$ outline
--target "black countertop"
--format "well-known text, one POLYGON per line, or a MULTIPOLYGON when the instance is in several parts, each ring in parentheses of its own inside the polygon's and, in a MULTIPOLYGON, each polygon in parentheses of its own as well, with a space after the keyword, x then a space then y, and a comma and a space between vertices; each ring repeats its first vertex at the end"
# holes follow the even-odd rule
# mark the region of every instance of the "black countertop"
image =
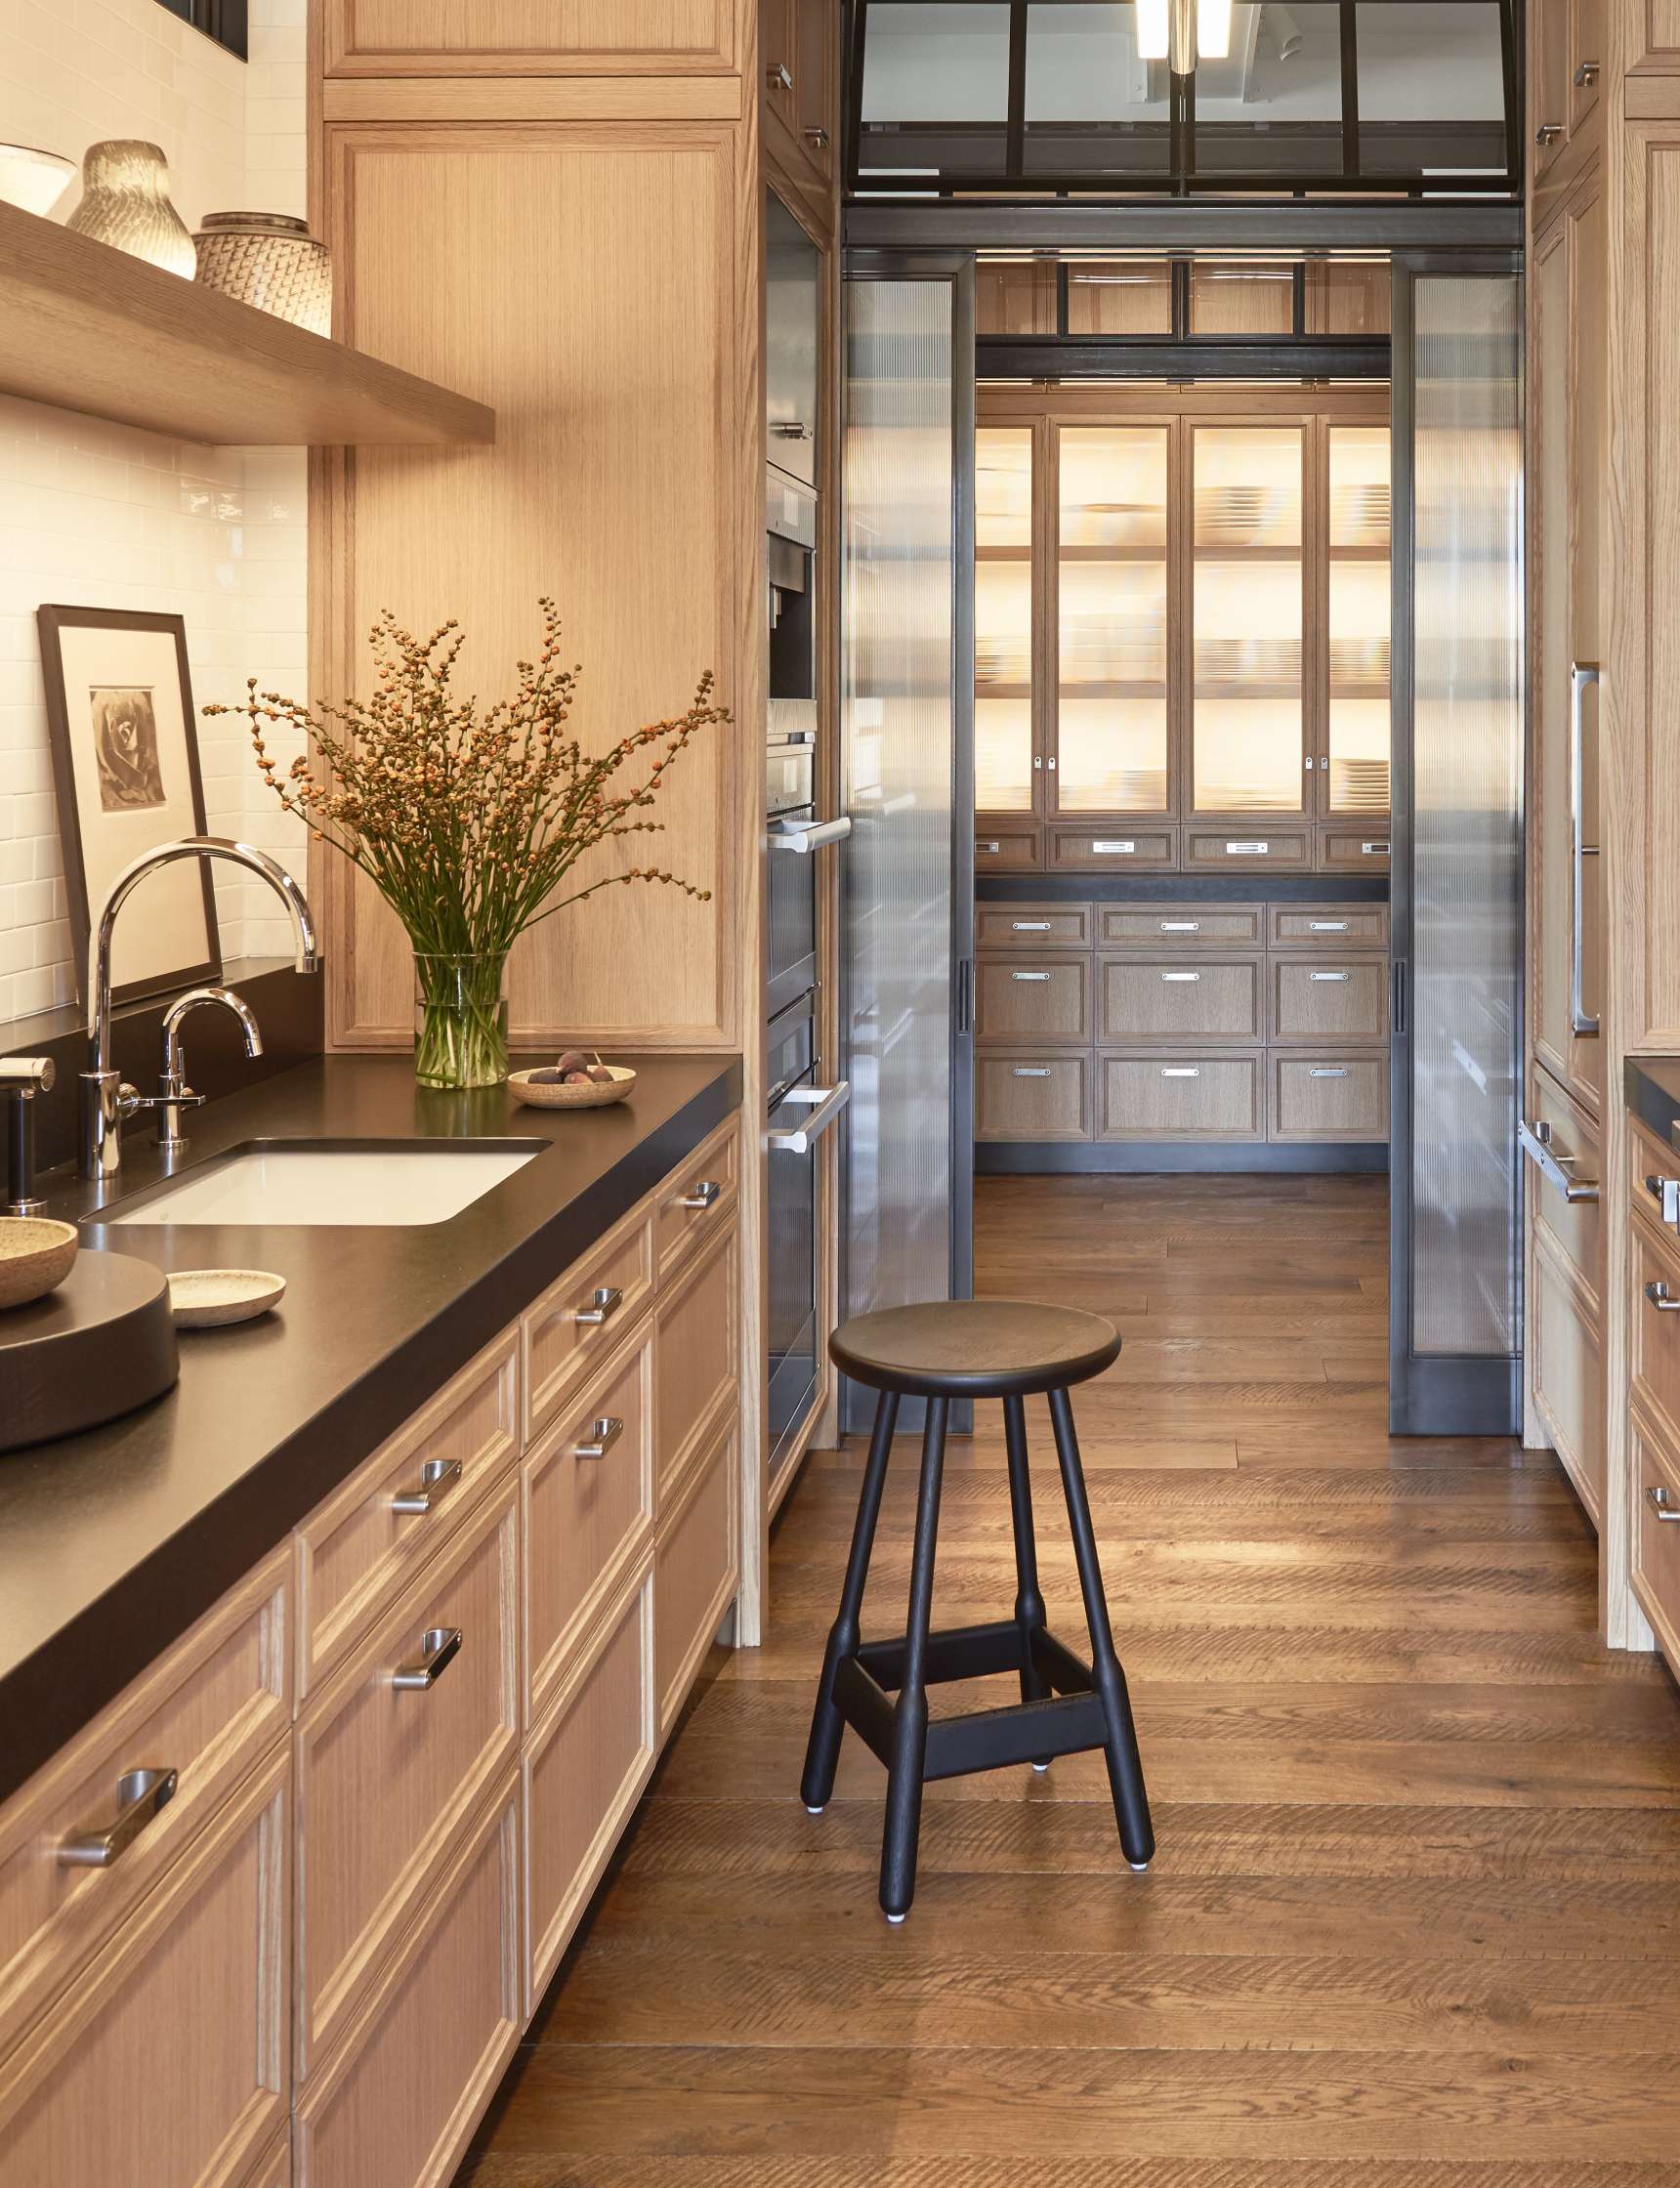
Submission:
POLYGON ((1680 1146, 1673 1137, 1675 1125, 1680 1122, 1680 1058, 1631 1057, 1624 1059, 1624 1100, 1626 1108, 1657 1137, 1669 1146, 1680 1146))
MULTIPOLYGON (((627 1102, 594 1111, 555 1113, 520 1108, 504 1088, 451 1096, 417 1088, 408 1057, 326 1056, 191 1115, 188 1167, 255 1137, 377 1140, 531 1138, 547 1143, 529 1163, 444 1224, 387 1228, 87 1225, 84 1250, 107 1246, 164 1268, 261 1267, 285 1277, 289 1288, 278 1312, 235 1328, 181 1332, 181 1380, 162 1400, 96 1431, 0 1455, 0 1800, 9 1794, 191 1623, 552 1281, 739 1106, 742 1078, 738 1057, 630 1057, 641 1075, 627 1102)), ((131 1126, 119 1198, 131 1197, 161 1176, 144 1119, 131 1126)), ((83 1221, 96 1203, 92 1186, 49 1175, 49 1213, 83 1221)))

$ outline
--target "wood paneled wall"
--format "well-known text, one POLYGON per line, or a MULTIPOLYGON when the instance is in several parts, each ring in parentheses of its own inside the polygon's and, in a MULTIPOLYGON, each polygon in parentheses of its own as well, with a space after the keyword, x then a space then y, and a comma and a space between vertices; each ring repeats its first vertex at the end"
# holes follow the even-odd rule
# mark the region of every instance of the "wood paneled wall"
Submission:
POLYGON ((755 0, 320 0, 324 28, 324 62, 328 75, 679 75, 694 71, 742 74, 754 46, 755 0))

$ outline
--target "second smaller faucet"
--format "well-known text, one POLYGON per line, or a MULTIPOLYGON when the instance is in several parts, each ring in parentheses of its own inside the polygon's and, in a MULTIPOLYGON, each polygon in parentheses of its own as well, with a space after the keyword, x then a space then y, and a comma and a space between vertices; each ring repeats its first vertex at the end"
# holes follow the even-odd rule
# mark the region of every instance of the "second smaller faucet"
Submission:
POLYGON ((230 1011, 241 1024, 246 1056, 254 1060, 264 1053, 261 1032, 255 1016, 240 996, 222 986, 210 985, 193 989, 177 997, 163 1016, 159 1090, 156 1103, 159 1115, 156 1143, 166 1156, 177 1156, 188 1146, 188 1135, 182 1130, 182 1115, 187 1108, 201 1106, 203 1099, 188 1087, 182 1031, 185 1020, 197 1008, 217 1005, 230 1011))

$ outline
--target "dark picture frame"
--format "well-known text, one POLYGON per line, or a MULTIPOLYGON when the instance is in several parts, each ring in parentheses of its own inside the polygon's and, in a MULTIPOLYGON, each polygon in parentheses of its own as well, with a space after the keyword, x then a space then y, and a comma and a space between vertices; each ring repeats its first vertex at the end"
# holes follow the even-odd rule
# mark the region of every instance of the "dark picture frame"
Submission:
MULTIPOLYGON (((177 614, 43 604, 37 611, 67 907, 75 955, 77 991, 82 1005, 96 891, 102 901, 114 871, 146 850, 187 834, 205 834, 207 824, 184 618, 177 614), (154 681, 160 659, 175 685, 163 697, 160 720, 154 681), (90 684, 86 662, 97 649, 101 680, 90 684), (124 649, 122 638, 152 640, 151 645, 124 649)), ((222 978, 223 962, 209 862, 180 862, 144 885, 146 891, 174 887, 167 905, 156 899, 151 927, 139 917, 133 930, 140 947, 174 924, 181 932, 182 947, 162 947, 157 962, 113 983, 112 1002, 125 1003, 222 978), (193 913, 201 906, 201 934, 193 913)))

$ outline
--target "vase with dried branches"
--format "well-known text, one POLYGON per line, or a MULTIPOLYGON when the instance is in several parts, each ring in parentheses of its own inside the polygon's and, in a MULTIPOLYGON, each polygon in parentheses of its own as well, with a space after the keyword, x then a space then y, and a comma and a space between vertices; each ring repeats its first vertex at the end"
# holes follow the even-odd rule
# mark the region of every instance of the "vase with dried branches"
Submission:
POLYGON ((370 878, 402 922, 413 949, 416 975, 415 1075, 429 1087, 464 1088, 496 1084, 508 1075, 505 960, 516 939, 530 927, 607 888, 636 882, 669 885, 704 903, 711 894, 653 864, 635 864, 558 895, 580 858, 610 839, 661 832, 663 824, 648 816, 672 765, 700 730, 732 718, 713 698, 713 675, 705 673, 686 713, 640 727, 601 750, 588 749, 569 726, 581 667, 561 667, 561 622, 554 601, 542 599, 543 644, 535 661, 519 661, 515 694, 486 705, 455 694, 452 677, 464 636, 453 618, 423 638, 406 631, 387 610, 371 629, 377 682, 371 697, 307 707, 249 682, 242 705, 206 704, 205 715, 240 714, 248 720, 259 768, 283 806, 370 878), (283 771, 267 746, 275 730, 303 734, 306 748, 283 771))

